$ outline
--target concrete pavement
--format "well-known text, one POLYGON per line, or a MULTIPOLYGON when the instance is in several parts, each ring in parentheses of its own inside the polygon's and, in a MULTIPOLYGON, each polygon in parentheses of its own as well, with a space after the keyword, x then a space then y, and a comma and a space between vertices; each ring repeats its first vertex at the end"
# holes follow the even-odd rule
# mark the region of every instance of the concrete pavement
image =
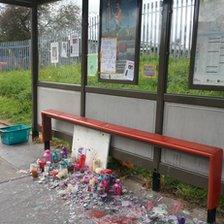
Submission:
POLYGON ((55 197, 55 190, 49 191, 43 186, 37 183, 24 171, 29 169, 29 164, 38 159, 42 152, 42 145, 30 143, 10 146, 4 145, 0 143, 0 224, 47 224, 58 223, 62 224, 67 222, 69 215, 69 208, 61 198, 55 197))

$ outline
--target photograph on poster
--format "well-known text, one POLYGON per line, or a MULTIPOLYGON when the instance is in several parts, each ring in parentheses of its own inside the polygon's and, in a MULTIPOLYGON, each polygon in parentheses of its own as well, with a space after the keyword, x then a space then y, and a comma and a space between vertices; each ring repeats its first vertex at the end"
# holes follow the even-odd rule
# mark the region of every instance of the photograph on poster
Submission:
POLYGON ((68 54, 68 42, 62 42, 61 49, 61 57, 63 58, 67 58, 68 57, 67 52, 68 54))
POLYGON ((56 64, 59 62, 59 46, 58 42, 54 42, 52 43, 51 44, 51 63, 56 64))
POLYGON ((195 42, 193 39, 192 52, 190 74, 190 84, 195 85, 216 87, 220 86, 224 87, 224 14, 223 10, 224 6, 224 0, 216 0, 212 1, 208 0, 204 0, 200 2, 198 24, 198 29, 194 31, 196 31, 195 42))
POLYGON ((71 34, 70 37, 70 57, 79 57, 79 38, 78 34, 71 34))
POLYGON ((104 81, 117 81, 133 83, 137 83, 138 64, 139 58, 139 43, 140 35, 139 37, 140 27, 138 23, 140 20, 141 1, 137 0, 100 0, 100 36, 99 59, 99 80, 104 81))

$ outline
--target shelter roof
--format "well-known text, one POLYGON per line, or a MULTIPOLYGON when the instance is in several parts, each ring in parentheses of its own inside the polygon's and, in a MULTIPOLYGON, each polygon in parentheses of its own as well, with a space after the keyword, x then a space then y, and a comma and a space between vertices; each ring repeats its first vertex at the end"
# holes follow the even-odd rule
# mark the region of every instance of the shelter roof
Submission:
POLYGON ((33 7, 39 4, 42 4, 55 1, 57 0, 0 0, 0 3, 10 4, 15 5, 29 7, 33 7))

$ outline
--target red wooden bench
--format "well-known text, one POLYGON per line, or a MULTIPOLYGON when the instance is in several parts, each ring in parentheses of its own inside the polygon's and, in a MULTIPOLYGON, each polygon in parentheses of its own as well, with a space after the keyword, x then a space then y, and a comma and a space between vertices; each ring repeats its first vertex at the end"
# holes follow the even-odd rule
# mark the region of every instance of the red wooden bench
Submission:
POLYGON ((157 146, 161 148, 169 149, 202 157, 209 158, 209 168, 208 187, 207 210, 207 223, 214 223, 216 216, 216 209, 218 205, 221 193, 221 180, 222 170, 223 150, 219 148, 183 140, 139 130, 109 123, 101 121, 78 116, 54 110, 50 109, 42 111, 42 131, 44 144, 46 149, 50 148, 51 132, 51 119, 55 119, 68 122, 74 124, 79 125, 98 130, 104 132, 112 134, 147 143, 157 146))

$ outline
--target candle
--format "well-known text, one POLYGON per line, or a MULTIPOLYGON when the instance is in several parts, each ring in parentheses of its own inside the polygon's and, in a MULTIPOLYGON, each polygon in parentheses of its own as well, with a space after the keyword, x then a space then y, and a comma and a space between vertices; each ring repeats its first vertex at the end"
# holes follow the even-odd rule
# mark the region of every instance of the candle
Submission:
POLYGON ((51 163, 51 155, 52 157, 51 152, 48 148, 47 150, 45 150, 43 155, 42 158, 44 158, 46 161, 50 161, 51 163))
POLYGON ((46 160, 44 159, 39 159, 38 162, 39 167, 43 173, 44 169, 44 168, 46 164, 46 160))
POLYGON ((56 150, 55 149, 52 153, 52 160, 54 163, 58 163, 60 160, 60 153, 56 150))
POLYGON ((88 184, 90 180, 90 177, 86 175, 85 175, 82 180, 83 183, 88 184))
POLYGON ((122 195, 122 185, 120 181, 121 180, 117 180, 115 184, 113 186, 113 191, 115 195, 122 195))
POLYGON ((45 166, 44 167, 44 171, 45 175, 49 175, 50 168, 51 162, 49 161, 47 161, 45 166))
POLYGON ((96 168, 95 171, 94 169, 95 173, 100 174, 103 169, 99 167, 100 168, 96 168))
POLYGON ((60 152, 61 158, 65 158, 66 159, 68 155, 68 151, 66 147, 62 147, 61 151, 60 152))
POLYGON ((92 168, 95 173, 95 170, 101 166, 101 162, 100 159, 95 159, 93 162, 93 167, 92 168))
POLYGON ((50 174, 50 175, 54 177, 58 174, 58 170, 56 169, 55 169, 51 171, 50 174))
POLYGON ((83 154, 81 155, 80 155, 78 163, 79 163, 80 169, 84 167, 85 165, 86 156, 83 154))
POLYGON ((113 171, 110 169, 103 169, 102 171, 101 169, 101 174, 107 175, 105 174, 111 175, 113 171))
POLYGON ((59 179, 61 179, 67 176, 68 174, 68 170, 66 169, 62 169, 64 170, 59 171, 57 175, 55 176, 59 179))
POLYGON ((30 172, 33 178, 37 178, 38 176, 38 165, 36 164, 31 164, 30 167, 30 172))

